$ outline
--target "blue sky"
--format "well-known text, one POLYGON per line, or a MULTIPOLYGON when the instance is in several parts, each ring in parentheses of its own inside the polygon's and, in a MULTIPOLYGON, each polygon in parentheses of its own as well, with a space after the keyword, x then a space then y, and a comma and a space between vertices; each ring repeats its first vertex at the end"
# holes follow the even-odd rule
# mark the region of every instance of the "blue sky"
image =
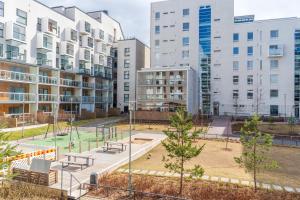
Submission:
MULTIPOLYGON (((104 10, 108 10, 111 16, 120 22, 123 28, 126 37, 132 37, 134 36, 148 44, 149 42, 149 29, 150 23, 149 19, 150 13, 150 3, 159 0, 63 0, 38 0, 49 6, 57 6, 62 5, 67 6, 71 6, 75 5, 85 11, 104 10)), ((300 6, 300 0, 235 0, 235 15, 240 15, 255 14, 257 19, 265 19, 272 18, 289 17, 300 16, 299 8, 300 6)))

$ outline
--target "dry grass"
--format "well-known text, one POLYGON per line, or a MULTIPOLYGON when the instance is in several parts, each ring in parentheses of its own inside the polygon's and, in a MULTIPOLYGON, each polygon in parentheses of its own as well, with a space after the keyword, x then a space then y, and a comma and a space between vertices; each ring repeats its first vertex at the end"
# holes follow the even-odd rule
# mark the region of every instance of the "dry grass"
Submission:
MULTIPOLYGON (((185 181, 184 188, 183 197, 188 199, 195 200, 205 199, 206 200, 223 200, 270 200, 268 199, 277 200, 300 200, 300 194, 265 190, 259 189, 255 194, 252 188, 231 184, 216 183, 197 180, 185 181)), ((155 177, 151 176, 133 175, 133 188, 137 191, 142 192, 153 193, 171 196, 178 196, 178 179, 174 178, 155 177)), ((127 174, 113 174, 108 176, 103 177, 98 181, 103 185, 126 189, 127 185, 127 174)), ((114 190, 115 189, 103 189, 103 188, 96 191, 91 191, 89 195, 104 198, 108 200, 127 199, 126 198, 127 193, 114 190)), ((151 200, 160 199, 159 196, 146 197, 141 194, 137 194, 134 199, 145 200, 151 200)))
MULTIPOLYGON (((244 169, 235 164, 234 157, 240 157, 242 150, 242 145, 239 143, 229 143, 230 151, 225 151, 225 142, 208 140, 199 140, 196 144, 201 145, 206 144, 202 153, 197 157, 191 160, 187 165, 192 166, 199 164, 205 169, 205 175, 234 178, 245 180, 252 180, 252 176, 251 173, 246 173, 244 169)), ((280 168, 272 171, 265 171, 260 174, 258 180, 261 182, 279 184, 296 187, 300 187, 300 149, 280 147, 271 147, 270 156, 280 164, 280 168)), ((147 154, 132 163, 132 169, 143 169, 150 170, 167 171, 164 166, 162 159, 166 152, 163 146, 159 145, 147 154)))

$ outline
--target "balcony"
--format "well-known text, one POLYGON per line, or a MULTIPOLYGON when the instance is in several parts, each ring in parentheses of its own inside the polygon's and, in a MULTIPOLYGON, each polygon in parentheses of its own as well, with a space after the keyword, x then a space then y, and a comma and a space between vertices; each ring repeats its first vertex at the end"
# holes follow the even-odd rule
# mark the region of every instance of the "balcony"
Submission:
POLYGON ((58 83, 58 79, 54 77, 42 76, 40 74, 39 79, 39 83, 43 84, 52 85, 57 85, 58 83))
POLYGON ((90 34, 92 30, 91 28, 91 24, 90 24, 87 22, 83 20, 82 19, 79 23, 79 30, 80 34, 85 35, 86 35, 90 34))
POLYGON ((57 102, 57 95, 45 94, 39 94, 39 102, 57 102))
POLYGON ((96 28, 94 33, 95 41, 99 42, 103 42, 105 37, 104 32, 103 30, 97 28, 97 30, 96 28))
POLYGON ((41 32, 37 33, 37 49, 39 49, 39 51, 45 52, 49 52, 53 51, 53 38, 50 36, 44 33, 39 33, 41 32))
POLYGON ((5 56, 7 60, 9 60, 19 62, 26 63, 26 54, 23 54, 19 52, 15 51, 7 51, 6 54, 6 56, 5 56))
POLYGON ((82 75, 86 75, 90 76, 91 74, 91 70, 90 69, 80 68, 79 67, 78 73, 82 75))
POLYGON ((270 45, 269 48, 269 57, 283 57, 284 55, 284 49, 283 45, 270 45))
POLYGON ((77 96, 62 95, 60 97, 60 102, 67 103, 81 103, 81 97, 77 96))
POLYGON ((65 42, 61 42, 61 50, 60 48, 61 52, 61 56, 62 55, 66 57, 74 57, 74 45, 71 43, 67 42, 63 41, 65 42))
POLYGON ((13 22, 8 22, 6 23, 5 32, 5 37, 7 41, 11 41, 11 43, 14 43, 19 45, 22 44, 26 44, 26 28, 17 24, 16 24, 13 22))
POLYGON ((67 79, 60 79, 60 82, 61 86, 74 87, 81 87, 81 83, 82 82, 73 80, 67 79))
POLYGON ((94 42, 93 38, 88 36, 89 35, 85 35, 80 38, 82 38, 80 42, 80 46, 84 48, 88 48, 93 49, 94 47, 94 42))
POLYGON ((1 70, 0 71, 0 80, 11 81, 16 82, 20 82, 35 83, 36 81, 35 75, 33 74, 24 73, 11 71, 1 70))
POLYGON ((52 60, 45 59, 41 58, 37 58, 37 65, 40 66, 52 67, 53 65, 53 64, 52 60))
POLYGON ((12 103, 35 103, 36 97, 36 95, 35 94, 23 93, 16 93, 4 92, 0 92, 0 103, 7 103, 5 104, 12 103))
POLYGON ((40 26, 41 32, 42 32, 57 36, 58 36, 58 26, 57 22, 49 18, 45 17, 46 18, 42 18, 41 23, 41 28, 40 26))
POLYGON ((61 70, 69 71, 73 71, 74 64, 73 63, 72 59, 71 59, 67 56, 63 56, 62 54, 61 59, 61 70))
POLYGON ((91 104, 95 103, 95 97, 85 96, 83 96, 82 99, 82 103, 87 104, 91 104))
POLYGON ((65 31, 65 41, 72 42, 73 42, 73 43, 78 41, 77 32, 77 31, 70 28, 66 28, 65 31))
POLYGON ((107 103, 108 101, 106 97, 104 97, 96 96, 95 99, 95 103, 107 103))
POLYGON ((107 73, 103 72, 95 71, 94 74, 95 77, 99 77, 105 79, 111 80, 112 78, 112 74, 111 73, 107 73))
POLYGON ((99 83, 95 85, 96 90, 108 90, 109 88, 109 86, 105 84, 99 84, 99 83))
POLYGON ((79 60, 82 61, 90 63, 91 61, 91 52, 88 50, 84 48, 80 48, 79 51, 79 60))
POLYGON ((82 87, 85 88, 94 89, 95 84, 86 82, 82 82, 82 87))
POLYGON ((101 42, 96 42, 95 45, 95 52, 100 54, 105 55, 107 54, 107 45, 105 43, 101 42))
POLYGON ((94 60, 93 61, 95 62, 93 62, 96 67, 102 68, 100 67, 104 65, 104 55, 97 53, 95 53, 94 56, 94 60))

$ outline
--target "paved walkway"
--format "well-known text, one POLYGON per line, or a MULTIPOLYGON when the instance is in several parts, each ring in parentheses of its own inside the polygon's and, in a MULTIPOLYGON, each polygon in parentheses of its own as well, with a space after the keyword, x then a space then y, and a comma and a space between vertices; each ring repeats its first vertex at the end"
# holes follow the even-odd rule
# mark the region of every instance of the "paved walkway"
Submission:
POLYGON ((220 118, 215 118, 212 123, 209 127, 207 135, 211 135, 226 136, 227 134, 230 135, 232 134, 231 125, 231 119, 227 117, 224 117, 220 118))
MULTIPOLYGON (((8 133, 9 132, 22 131, 23 129, 23 127, 17 127, 15 128, 9 128, 1 129, 0 132, 8 133)), ((49 124, 40 124, 36 125, 24 126, 24 130, 39 128, 47 126, 49 124)))
MULTIPOLYGON (((68 167, 64 169, 63 173, 61 173, 61 163, 57 162, 52 163, 51 169, 58 170, 58 178, 59 182, 51 186, 52 188, 61 189, 61 184, 63 190, 67 190, 70 196, 70 187, 74 192, 78 192, 79 183, 83 184, 84 183, 89 183, 90 175, 92 173, 96 173, 100 175, 110 172, 128 163, 128 156, 129 152, 127 147, 127 150, 121 153, 114 153, 116 154, 106 153, 102 152, 101 149, 96 149, 90 152, 81 153, 82 155, 87 154, 92 154, 96 159, 94 165, 86 169, 82 170, 76 167, 68 167), (72 185, 70 184, 71 174, 74 176, 73 181, 72 185), (61 181, 61 174, 63 177, 63 181, 61 181), (75 177, 79 182, 75 182, 75 177)), ((147 142, 143 144, 132 143, 132 156, 133 160, 138 158, 146 153, 159 144, 165 137, 163 134, 155 134, 141 133, 133 136, 133 138, 139 138, 152 139, 152 141, 147 142)), ((119 142, 128 143, 128 138, 119 142)), ((75 196, 72 192, 71 196, 75 196)))
MULTIPOLYGON (((224 177, 222 177, 203 175, 201 178, 202 180, 220 182, 226 183, 239 184, 247 186, 254 186, 254 181, 236 179, 224 177)), ((288 186, 282 186, 278 184, 274 184, 260 183, 258 181, 258 187, 265 189, 271 189, 280 191, 295 192, 300 193, 300 187, 296 188, 288 186)), ((158 176, 173 177, 178 177, 181 175, 177 174, 163 171, 147 170, 134 170, 131 172, 135 174, 148 175, 158 176)), ((128 173, 128 169, 124 169, 122 168, 117 171, 123 173, 128 173)), ((185 174, 186 178, 190 176, 190 174, 185 174)))

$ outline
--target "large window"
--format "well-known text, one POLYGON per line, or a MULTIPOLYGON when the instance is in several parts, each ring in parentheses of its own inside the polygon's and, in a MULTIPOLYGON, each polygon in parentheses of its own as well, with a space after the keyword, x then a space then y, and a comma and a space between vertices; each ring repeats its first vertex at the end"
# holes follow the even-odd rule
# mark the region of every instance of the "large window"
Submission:
POLYGON ((239 81, 239 76, 233 76, 233 83, 234 85, 238 85, 239 81))
POLYGON ((2 23, 0 23, 0 37, 3 38, 4 36, 4 24, 2 23))
POLYGON ((279 94, 278 90, 273 89, 271 90, 270 91, 270 96, 271 98, 275 98, 279 96, 279 94))
POLYGON ((239 53, 239 47, 234 47, 233 50, 233 55, 238 55, 239 53))
POLYGON ((278 69, 279 65, 279 61, 277 60, 270 60, 270 68, 273 69, 278 69))
POLYGON ((233 99, 238 99, 239 97, 239 90, 233 90, 233 99))
POLYGON ((183 9, 183 17, 188 16, 189 16, 190 12, 190 10, 188 9, 183 9))
POLYGON ((279 31, 277 30, 271 30, 270 33, 270 37, 271 39, 275 39, 279 37, 279 31))
POLYGON ((239 69, 239 61, 233 61, 233 71, 238 71, 239 69))
POLYGON ((190 41, 189 43, 189 37, 183 37, 182 42, 184 47, 185 46, 189 46, 190 41))
POLYGON ((239 34, 238 33, 234 33, 233 36, 233 40, 234 42, 238 42, 239 40, 239 34))
POLYGON ((160 34, 160 26, 155 26, 155 34, 160 34))
POLYGON ((0 16, 4 17, 4 2, 2 1, 0 1, 0 16))
POLYGON ((129 68, 130 66, 130 60, 129 59, 125 59, 124 62, 124 68, 129 68))
POLYGON ((270 105, 270 115, 273 116, 278 116, 279 114, 279 106, 277 105, 270 105))
POLYGON ((0 57, 3 57, 4 47, 4 45, 2 44, 0 44, 0 57))
POLYGON ((25 41, 26 39, 26 31, 25 27, 17 25, 18 24, 14 24, 13 27, 13 35, 14 39, 21 40, 21 41, 25 41))
POLYGON ((128 103, 129 101, 129 94, 124 94, 124 103, 128 103))
POLYGON ((128 80, 129 78, 129 71, 124 71, 124 79, 128 80))
POLYGON ((251 46, 247 48, 247 55, 249 56, 253 56, 253 47, 251 46))
POLYGON ((155 19, 158 20, 160 19, 160 12, 156 12, 155 15, 155 19))
POLYGON ((124 91, 129 91, 129 82, 124 82, 124 91))
POLYGON ((16 21, 21 24, 26 25, 27 25, 27 14, 26 12, 19 9, 16 10, 17 19, 16 21))
POLYGON ((183 31, 189 31, 190 27, 190 24, 186 22, 187 23, 183 23, 183 31))
POLYGON ((125 48, 124 51, 124 56, 130 56, 130 48, 125 48))
POLYGON ((89 33, 91 32, 91 24, 90 24, 87 22, 85 22, 85 31, 89 33))
POLYGON ((249 85, 253 85, 253 75, 248 75, 247 78, 247 84, 249 85))
POLYGON ((253 41, 254 35, 253 37, 253 32, 248 32, 247 35, 247 40, 249 41, 253 41))
POLYGON ((247 98, 248 100, 252 100, 254 95, 253 94, 253 90, 248 90, 247 93, 247 98))

